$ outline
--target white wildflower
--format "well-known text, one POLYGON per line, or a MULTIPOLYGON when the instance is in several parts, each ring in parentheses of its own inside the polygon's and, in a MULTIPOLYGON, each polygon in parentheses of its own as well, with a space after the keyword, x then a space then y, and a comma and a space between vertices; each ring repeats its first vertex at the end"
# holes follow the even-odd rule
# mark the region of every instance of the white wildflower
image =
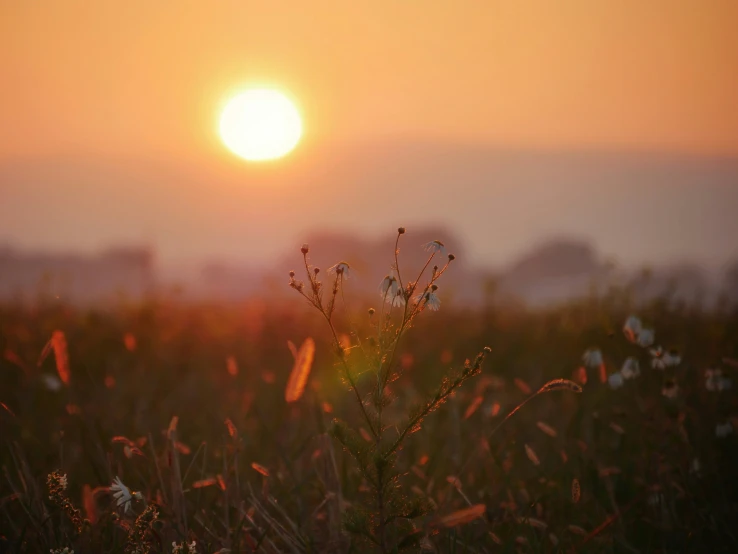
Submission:
POLYGON ((608 383, 611 389, 616 390, 622 387, 624 383, 624 376, 619 372, 615 372, 608 377, 608 383))
POLYGON ((384 298, 389 302, 392 302, 397 293, 399 289, 399 284, 396 278, 391 275, 387 275, 382 281, 379 288, 380 296, 384 298))
POLYGON ((722 376, 722 371, 718 368, 714 369, 708 369, 705 371, 706 381, 705 385, 707 390, 713 392, 719 392, 728 390, 732 388, 732 383, 731 379, 722 376))
POLYGON ((582 357, 584 364, 588 367, 592 368, 596 368, 600 367, 603 363, 603 359, 601 351, 597 349, 592 348, 585 351, 582 357))
POLYGON ((730 421, 727 421, 723 423, 716 426, 715 431, 716 437, 720 438, 724 438, 733 433, 733 427, 730 421))
POLYGON ((389 302, 394 306, 401 306, 405 304, 405 299, 404 294, 402 289, 398 289, 393 299, 387 299, 387 302, 389 302))
POLYGON ((667 367, 673 367, 678 366, 681 362, 681 357, 676 352, 672 351, 664 354, 663 359, 667 367))
POLYGON ((418 304, 424 301, 424 305, 433 311, 438 311, 440 308, 440 300, 436 294, 437 286, 432 284, 431 290, 421 294, 415 296, 413 300, 418 304))
POLYGON ((57 376, 49 374, 45 374, 42 378, 44 386, 49 390, 53 392, 56 392, 60 390, 62 386, 62 382, 57 376))
POLYGON ((664 385, 662 389, 662 395, 667 398, 671 399, 675 399, 678 395, 679 389, 678 385, 673 381, 667 381, 664 385))
POLYGON ((635 342, 640 333, 642 329, 642 325, 640 319, 635 316, 631 315, 626 321, 623 328, 623 331, 627 339, 632 342, 635 342))
POLYGON ((664 358, 665 354, 662 348, 659 346, 654 349, 650 349, 650 353, 652 357, 651 364, 652 368, 661 370, 665 369, 668 365, 664 358))
POLYGON ((172 554, 196 554, 196 541, 192 541, 192 542, 188 544, 184 541, 180 544, 175 543, 177 542, 172 542, 172 554))
POLYGON ((651 329, 642 329, 638 334, 637 342, 640 346, 645 348, 649 347, 654 344, 655 338, 655 332, 651 329))
POLYGON ((639 363, 637 359, 633 357, 628 357, 624 362, 620 372, 622 374, 623 378, 627 380, 632 379, 640 375, 640 368, 639 363))
POLYGON ((131 505, 132 499, 140 497, 140 493, 135 492, 131 493, 130 489, 124 485, 117 475, 110 487, 110 491, 113 492, 113 496, 116 501, 116 505, 124 508, 124 512, 128 512, 132 511, 131 505))
POLYGON ((328 269, 328 273, 334 273, 345 278, 349 278, 350 274, 350 265, 346 262, 342 261, 328 269))
POLYGON ((438 240, 433 240, 423 245, 423 249, 428 252, 435 253, 440 253, 445 255, 446 252, 444 243, 438 240))

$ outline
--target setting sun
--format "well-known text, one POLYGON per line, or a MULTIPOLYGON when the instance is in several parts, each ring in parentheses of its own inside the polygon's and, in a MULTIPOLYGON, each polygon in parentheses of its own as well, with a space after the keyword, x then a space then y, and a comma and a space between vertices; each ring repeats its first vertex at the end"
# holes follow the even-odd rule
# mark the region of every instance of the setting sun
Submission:
POLYGON ((302 123, 297 108, 283 93, 272 89, 251 89, 232 98, 227 104, 220 117, 219 129, 220 137, 229 150, 238 156, 249 161, 263 161, 282 157, 295 148, 302 134, 302 123))

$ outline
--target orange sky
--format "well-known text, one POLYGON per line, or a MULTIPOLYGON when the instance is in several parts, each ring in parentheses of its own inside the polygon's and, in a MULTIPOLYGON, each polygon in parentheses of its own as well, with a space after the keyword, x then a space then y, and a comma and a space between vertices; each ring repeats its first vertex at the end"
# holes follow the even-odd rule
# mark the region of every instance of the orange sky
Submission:
POLYGON ((738 155, 738 3, 734 0, 525 0, 462 2, 397 0, 364 2, 286 1, 144 1, 112 2, 78 1, 14 2, 0 2, 0 62, 3 84, 0 88, 0 158, 61 153, 188 156, 193 159, 224 155, 214 136, 216 110, 230 89, 256 80, 282 85, 298 98, 306 121, 307 143, 400 136, 489 143, 517 147, 609 147, 738 155))
POLYGON ((399 225, 443 224, 464 239, 471 259, 481 265, 509 260, 534 243, 558 234, 589 238, 606 252, 633 263, 692 258, 718 262, 738 255, 734 238, 738 227, 738 0, 421 0, 325 1, 235 0, 207 1, 0 0, 0 243, 35 250, 94 251, 116 243, 151 242, 164 260, 216 257, 273 260, 316 227, 374 235, 399 225), (286 159, 263 165, 245 163, 228 153, 216 136, 217 113, 231 93, 254 82, 281 86, 298 100, 305 122, 305 141, 286 159))

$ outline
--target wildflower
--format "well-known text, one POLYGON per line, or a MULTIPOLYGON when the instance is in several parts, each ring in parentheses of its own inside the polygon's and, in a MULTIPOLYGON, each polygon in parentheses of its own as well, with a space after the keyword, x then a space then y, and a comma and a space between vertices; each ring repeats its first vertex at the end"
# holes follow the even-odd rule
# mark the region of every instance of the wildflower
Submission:
POLYGON ((730 421, 727 421, 721 424, 717 424, 715 430, 716 437, 720 438, 724 438, 733 433, 733 429, 732 425, 730 421))
POLYGON ((414 298, 414 301, 419 304, 423 300, 425 306, 434 311, 438 311, 440 307, 440 300, 436 294, 437 286, 435 285, 431 286, 431 290, 419 295, 414 298))
POLYGON ((582 358, 586 366, 593 368, 600 367, 603 363, 603 359, 601 351, 598 349, 587 349, 584 353, 582 358))
POLYGON ((159 518, 158 507, 153 503, 148 505, 140 515, 136 519, 132 527, 129 531, 124 550, 126 554, 150 554, 153 550, 153 545, 155 537, 152 527, 153 523, 159 518))
POLYGON ((379 288, 380 296, 387 299, 387 301, 392 302, 397 293, 399 289, 399 284, 396 278, 391 275, 387 275, 382 281, 379 288))
POLYGON ((722 371, 718 368, 714 369, 708 369, 705 371, 706 381, 705 385, 708 391, 715 392, 719 392, 731 389, 732 387, 732 381, 728 378, 722 376, 722 371))
POLYGON ((132 499, 140 496, 140 493, 135 492, 131 493, 130 489, 124 485, 117 475, 110 487, 111 491, 118 507, 124 506, 124 512, 128 512, 132 511, 131 505, 132 499))
POLYGON ((681 363, 681 357, 675 351, 671 351, 665 353, 663 357, 664 362, 666 365, 666 367, 675 367, 681 363))
POLYGON ((651 329, 640 329, 642 330, 638 333, 638 337, 637 341, 640 346, 646 348, 651 346, 654 342, 655 338, 655 332, 651 329))
MULTIPOLYGON (((391 301, 392 306, 401 306, 405 304, 405 296, 402 289, 398 289, 394 297, 391 301)), ((390 302, 389 298, 387 301, 390 302)))
POLYGON ((436 253, 440 253, 445 255, 445 247, 444 243, 438 240, 433 240, 423 245, 423 249, 427 252, 436 253))
POLYGON ((678 395, 679 389, 678 385, 672 380, 667 380, 662 389, 662 395, 667 398, 671 399, 675 399, 678 395))
POLYGON ((349 263, 342 261, 328 269, 328 273, 334 273, 340 276, 344 277, 349 278, 350 268, 349 263))
POLYGON ((182 544, 177 544, 176 542, 172 542, 172 554, 196 554, 196 541, 192 541, 192 542, 188 544, 183 540, 182 544))
POLYGON ((635 316, 631 315, 626 321, 623 328, 623 331, 627 339, 632 342, 635 342, 640 333, 642 329, 642 325, 640 319, 635 316))
POLYGON ((611 374, 608 378, 608 383, 611 389, 616 390, 622 387, 624 383, 624 376, 619 372, 611 374))
POLYGON ((58 469, 47 475, 47 486, 50 500, 64 511, 76 529, 78 533, 81 533, 86 522, 82 518, 80 510, 74 507, 65 492, 68 484, 66 474, 62 474, 58 469))
POLYGON ((659 346, 654 349, 650 349, 650 353, 652 357, 651 364, 653 369, 658 369, 662 370, 668 367, 667 360, 664 359, 665 354, 662 348, 659 346))
POLYGON ((628 357, 623 364, 620 372, 623 378, 627 380, 632 379, 640 375, 640 369, 638 360, 633 357, 628 357))

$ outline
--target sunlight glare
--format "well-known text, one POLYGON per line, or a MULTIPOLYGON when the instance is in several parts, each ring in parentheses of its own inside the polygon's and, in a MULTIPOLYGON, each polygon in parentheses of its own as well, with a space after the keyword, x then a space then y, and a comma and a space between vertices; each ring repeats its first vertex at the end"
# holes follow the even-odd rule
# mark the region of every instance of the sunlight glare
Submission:
POLYGON ((279 158, 292 151, 302 136, 302 122, 296 107, 285 95, 275 89, 252 89, 235 96, 228 102, 220 117, 219 131, 222 141, 236 155, 249 161, 261 161, 279 158))

